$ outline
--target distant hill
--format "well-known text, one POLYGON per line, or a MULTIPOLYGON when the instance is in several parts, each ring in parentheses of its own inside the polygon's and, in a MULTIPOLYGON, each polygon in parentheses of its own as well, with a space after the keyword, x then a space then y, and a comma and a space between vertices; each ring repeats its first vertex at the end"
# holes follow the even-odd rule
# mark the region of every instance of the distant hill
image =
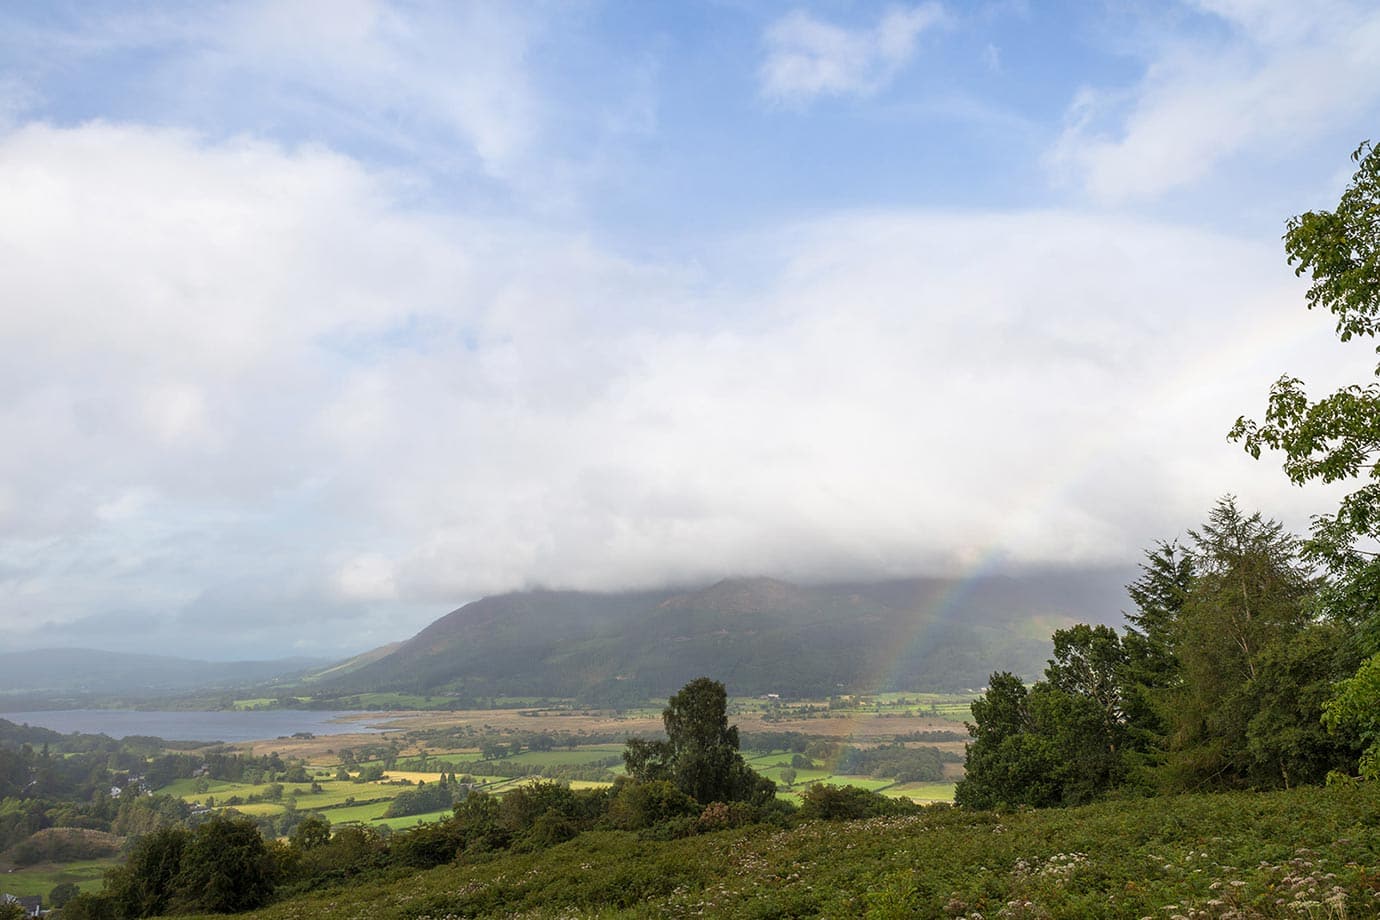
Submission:
POLYGON ((129 694, 153 694, 263 683, 277 678, 294 677, 320 665, 320 660, 299 658, 264 661, 214 662, 151 655, 119 653, 84 649, 60 648, 0 653, 0 692, 55 693, 102 695, 129 694))
POLYGON ((1101 571, 986 578, 958 582, 940 579, 806 586, 766 578, 728 579, 701 589, 611 594, 537 590, 484 598, 447 614, 396 648, 379 650, 314 675, 313 692, 339 696, 374 690, 457 694, 463 697, 556 696, 610 702, 665 696, 702 673, 724 680, 732 693, 825 696, 836 692, 899 689, 951 690, 983 686, 994 669, 1034 676, 1045 667, 1051 631, 1074 622, 1120 623, 1128 572, 1101 571))

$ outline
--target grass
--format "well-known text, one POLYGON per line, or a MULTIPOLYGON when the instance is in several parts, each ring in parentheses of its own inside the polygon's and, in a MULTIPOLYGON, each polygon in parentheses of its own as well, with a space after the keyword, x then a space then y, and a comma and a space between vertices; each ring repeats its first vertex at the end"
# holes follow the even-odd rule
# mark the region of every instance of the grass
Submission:
POLYGON ((894 797, 904 797, 916 802, 924 804, 953 801, 955 783, 949 782, 919 782, 913 783, 896 784, 883 790, 883 794, 894 797))
POLYGON ((419 782, 431 783, 439 781, 440 772, 397 770, 388 770, 385 775, 387 780, 396 781, 401 781, 405 780, 415 784, 419 782))
POLYGON ((1362 788, 1300 789, 1282 793, 1201 795, 1104 803, 1087 808, 978 814, 941 806, 913 815, 834 824, 811 822, 787 829, 758 826, 659 843, 622 832, 592 832, 550 849, 377 879, 369 884, 331 889, 247 915, 262 920, 467 917, 596 918, 615 920, 649 917, 794 918, 1006 917, 1025 918, 1257 917, 1375 917, 1380 900, 1380 788, 1362 788))
POLYGON ((382 817, 388 806, 387 801, 374 803, 338 807, 321 811, 322 815, 330 820, 332 824, 357 823, 371 823, 382 817))
POLYGON ((620 757, 625 747, 621 744, 580 746, 574 750, 528 751, 504 759, 509 762, 542 766, 563 766, 591 764, 614 757, 620 757))
POLYGON ((432 812, 417 815, 391 818, 382 818, 374 819, 368 822, 372 826, 386 825, 395 830, 410 828, 418 824, 434 822, 450 817, 452 813, 449 809, 432 812))
MULTIPOLYGON (((263 795, 271 783, 252 784, 220 780, 205 780, 206 792, 197 792, 195 786, 198 781, 194 779, 179 779, 156 791, 165 794, 177 796, 188 802, 205 800, 207 796, 212 796, 218 801, 236 795, 246 799, 251 795, 263 795)), ((282 784, 285 791, 300 784, 282 784)))
MULTIPOLYGON (((771 701, 754 698, 735 698, 730 701, 730 712, 738 715, 752 713, 782 719, 825 716, 835 718, 868 716, 929 718, 961 723, 971 717, 970 706, 976 693, 893 692, 851 695, 833 700, 801 700, 771 701)), ((961 731, 963 726, 956 724, 950 730, 961 731)))
MULTIPOLYGON (((287 799, 293 799, 298 811, 320 811, 334 823, 353 822, 369 822, 382 817, 392 799, 402 792, 416 786, 345 782, 321 777, 316 780, 323 790, 319 793, 311 793, 309 784, 283 783, 283 799, 276 802, 260 801, 232 806, 239 812, 254 816, 276 815, 285 812, 287 799), (348 799, 358 800, 359 804, 344 806, 348 799)), ((208 797, 214 797, 218 806, 223 806, 232 795, 247 799, 251 795, 263 795, 269 784, 252 784, 215 780, 207 781, 207 792, 199 793, 194 790, 195 779, 180 779, 158 791, 181 797, 186 802, 205 802, 208 797)), ((434 782, 439 774, 389 773, 390 777, 409 777, 434 782)))
MULTIPOLYGON (((329 775, 313 777, 323 791, 316 793, 308 792, 310 784, 283 783, 283 800, 248 802, 250 796, 262 797, 270 785, 213 780, 179 779, 158 791, 177 796, 190 803, 203 803, 211 796, 221 808, 233 795, 247 801, 233 807, 244 814, 260 817, 282 814, 290 798, 299 812, 320 812, 334 824, 353 823, 370 824, 387 823, 398 828, 417 824, 417 816, 394 819, 382 819, 392 799, 412 786, 334 780, 334 764, 320 763, 313 769, 330 766, 329 775), (197 785, 205 785, 205 792, 197 792, 197 785)), ((826 768, 797 770, 793 787, 787 789, 780 772, 789 765, 793 753, 780 751, 746 751, 744 756, 752 767, 777 782, 782 797, 795 802, 811 782, 824 782, 884 791, 889 795, 908 795, 919 801, 951 801, 953 784, 929 784, 925 788, 909 787, 898 789, 892 780, 836 774, 826 768)), ((537 767, 585 766, 620 755, 625 747, 618 743, 601 743, 581 746, 573 750, 527 751, 502 760, 537 767)), ((483 790, 498 795, 539 778, 475 775, 483 790)), ((459 751, 428 752, 429 765, 450 770, 456 763, 478 759, 477 752, 459 751)), ((386 779, 433 783, 439 780, 439 771, 387 770, 386 779)), ((591 788, 608 784, 575 780, 571 788, 591 788)), ((434 821, 449 815, 446 811, 422 817, 434 821)), ((624 772, 621 763, 610 771, 618 775, 624 772)))
POLYGON ((272 708, 276 702, 276 698, 270 698, 263 697, 259 698, 236 699, 232 701, 232 709, 239 711, 258 710, 272 708))
POLYGON ((753 769, 778 783, 778 796, 798 803, 801 794, 808 785, 819 782, 842 786, 854 786, 896 797, 905 797, 921 803, 952 802, 954 782, 913 783, 898 784, 892 779, 834 773, 824 768, 808 768, 796 769, 793 785, 787 788, 781 772, 791 764, 792 752, 773 752, 748 752, 744 759, 753 769))
POLYGON ((14 870, 0 875, 0 892, 18 896, 42 896, 45 901, 52 888, 61 883, 68 882, 76 884, 84 891, 96 891, 100 889, 104 872, 120 860, 115 857, 76 861, 65 863, 42 863, 29 867, 14 870))
POLYGON ((357 697, 362 708, 369 709, 410 710, 424 710, 449 704, 449 698, 442 696, 428 696, 395 692, 370 692, 350 695, 351 703, 357 697))

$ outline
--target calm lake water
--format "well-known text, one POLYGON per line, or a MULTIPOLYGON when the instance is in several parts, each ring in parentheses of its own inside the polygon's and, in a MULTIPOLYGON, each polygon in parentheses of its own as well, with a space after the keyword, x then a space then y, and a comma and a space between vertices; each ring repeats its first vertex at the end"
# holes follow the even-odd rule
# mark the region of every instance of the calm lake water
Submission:
POLYGON ((298 732, 310 732, 317 735, 384 731, 365 721, 333 721, 358 713, 350 711, 302 711, 290 710, 198 712, 182 711, 76 710, 0 713, 0 717, 14 723, 42 727, 61 732, 103 733, 115 739, 131 735, 153 736, 168 740, 240 742, 289 736, 298 732))

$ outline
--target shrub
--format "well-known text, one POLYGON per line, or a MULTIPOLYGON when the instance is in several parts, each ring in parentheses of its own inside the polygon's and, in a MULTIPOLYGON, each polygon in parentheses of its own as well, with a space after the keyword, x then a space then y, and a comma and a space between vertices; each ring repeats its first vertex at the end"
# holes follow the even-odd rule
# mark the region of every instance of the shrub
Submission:
POLYGON ((802 795, 801 817, 807 819, 838 820, 853 820, 874 817, 918 812, 920 807, 906 799, 894 799, 857 787, 843 787, 816 783, 802 795))
POLYGON ((693 799, 667 780, 655 780, 647 782, 627 782, 620 785, 609 811, 610 824, 623 829, 636 830, 647 828, 671 820, 695 815, 702 809, 693 799))

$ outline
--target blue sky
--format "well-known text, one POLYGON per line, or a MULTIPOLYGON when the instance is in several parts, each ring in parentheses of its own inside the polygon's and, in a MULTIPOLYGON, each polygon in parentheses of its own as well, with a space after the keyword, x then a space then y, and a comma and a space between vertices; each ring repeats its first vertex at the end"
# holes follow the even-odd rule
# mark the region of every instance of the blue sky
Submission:
POLYGON ((345 653, 396 639, 477 595, 535 585, 610 590, 756 573, 808 580, 1132 563, 1148 542, 1184 531, 1225 491, 1299 528, 1336 496, 1288 487, 1274 462, 1252 463, 1222 436, 1238 414, 1259 413, 1269 382, 1288 370, 1324 388, 1370 374, 1368 345, 1335 343, 1326 317, 1309 316, 1278 241, 1287 215, 1333 204, 1351 172, 1347 154, 1380 125, 1380 13, 1370 4, 1206 0, 1178 3, 358 3, 12 3, 0 9, 0 415, 10 448, 0 460, 0 635, 7 644, 148 647, 217 657, 345 653))

